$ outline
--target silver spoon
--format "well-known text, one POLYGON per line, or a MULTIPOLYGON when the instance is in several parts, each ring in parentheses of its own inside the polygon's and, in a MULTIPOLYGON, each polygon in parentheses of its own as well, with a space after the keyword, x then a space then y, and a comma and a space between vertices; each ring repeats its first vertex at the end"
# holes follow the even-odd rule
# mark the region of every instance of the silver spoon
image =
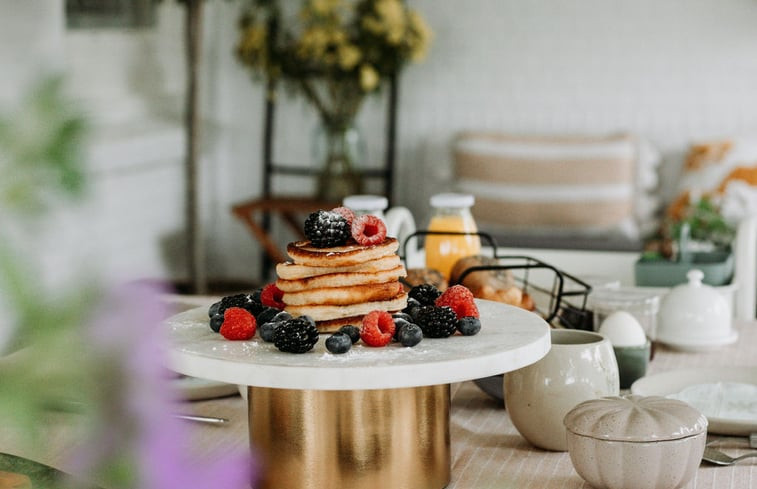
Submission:
POLYGON ((752 457, 757 457, 757 452, 752 452, 736 457, 732 457, 714 448, 706 447, 704 451, 703 460, 716 465, 720 465, 724 466, 731 465, 741 460, 752 457))

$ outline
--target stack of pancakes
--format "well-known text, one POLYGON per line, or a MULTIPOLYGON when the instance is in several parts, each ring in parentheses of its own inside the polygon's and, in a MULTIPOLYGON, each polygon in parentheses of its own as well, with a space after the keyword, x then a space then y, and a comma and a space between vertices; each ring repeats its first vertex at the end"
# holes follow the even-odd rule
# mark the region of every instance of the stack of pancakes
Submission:
POLYGON ((287 253, 292 260, 276 265, 278 278, 276 285, 283 293, 282 301, 286 305, 285 310, 294 316, 307 315, 313 318, 320 332, 332 332, 347 324, 359 325, 363 316, 374 310, 398 311, 406 307, 407 297, 399 280, 406 275, 406 271, 397 254, 398 242, 395 238, 386 238, 381 244, 365 246, 352 241, 342 246, 323 248, 313 247, 309 241, 292 242, 287 247, 287 253))

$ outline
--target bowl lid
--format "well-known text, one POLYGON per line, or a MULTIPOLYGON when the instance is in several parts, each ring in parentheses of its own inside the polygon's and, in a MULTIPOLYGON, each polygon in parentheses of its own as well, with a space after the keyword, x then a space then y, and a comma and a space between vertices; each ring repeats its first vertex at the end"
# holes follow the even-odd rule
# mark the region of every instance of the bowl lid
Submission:
POLYGON ((692 269, 687 274, 688 282, 674 287, 664 298, 660 307, 659 318, 658 334, 667 337, 685 334, 689 337, 712 338, 728 336, 731 326, 731 313, 730 308, 725 298, 712 287, 702 283, 703 275, 702 270, 692 269))
POLYGON ((615 441, 649 442, 680 439, 706 432, 707 419, 701 412, 683 401, 657 396, 628 395, 607 397, 582 402, 569 411, 563 420, 566 429, 576 434, 599 439, 615 441))

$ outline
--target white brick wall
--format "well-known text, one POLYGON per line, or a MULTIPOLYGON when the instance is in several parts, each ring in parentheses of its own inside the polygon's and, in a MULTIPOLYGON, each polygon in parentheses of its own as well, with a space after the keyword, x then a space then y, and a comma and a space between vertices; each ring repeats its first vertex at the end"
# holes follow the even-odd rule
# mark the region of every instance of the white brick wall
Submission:
MULTIPOLYGON (((665 154, 664 175, 675 175, 686 144, 691 140, 757 132, 757 1, 747 0, 409 0, 427 18, 437 37, 425 63, 408 68, 402 77, 399 122, 399 158, 394 200, 413 209, 421 225, 426 220, 427 198, 449 174, 451 136, 463 129, 574 133, 631 130, 651 139, 665 154)), ((67 53, 83 93, 107 94, 121 112, 109 120, 139 126, 145 119, 168 119, 161 163, 137 155, 131 169, 95 162, 98 205, 95 215, 97 239, 108 252, 107 269, 116 274, 132 272, 137 276, 182 276, 184 269, 180 253, 164 262, 161 243, 182 232, 181 158, 183 148, 174 131, 180 126, 183 55, 181 49, 181 8, 170 2, 162 7, 164 16, 157 34, 138 35, 111 51, 119 84, 97 88, 89 73, 102 67, 87 64, 88 52, 67 53), (146 48, 150 56, 133 56, 146 48)), ((235 3, 212 0, 206 4, 204 68, 202 77, 205 142, 203 149, 203 213, 206 223, 210 276, 241 278, 257 276, 259 247, 229 211, 231 204, 260 194, 260 141, 263 109, 262 90, 232 58, 237 13, 235 3)), ((278 161, 308 162, 315 116, 303 102, 284 100, 280 106, 276 148, 278 161)), ((368 100, 359 121, 367 140, 371 165, 379 165, 383 157, 383 99, 368 100)), ((278 182, 280 191, 297 192, 309 188, 307 182, 289 179, 278 182)), ((8 5, 16 0, 0 0, 3 17, 10 11, 8 5)), ((61 0, 44 0, 59 12, 61 0)), ((41 47, 40 56, 51 50, 41 47)))

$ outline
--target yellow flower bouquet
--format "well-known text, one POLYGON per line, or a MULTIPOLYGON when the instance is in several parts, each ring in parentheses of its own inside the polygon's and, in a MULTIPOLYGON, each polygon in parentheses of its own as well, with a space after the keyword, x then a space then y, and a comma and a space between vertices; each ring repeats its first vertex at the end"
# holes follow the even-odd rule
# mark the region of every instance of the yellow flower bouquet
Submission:
MULTIPOLYGON (((255 77, 272 82, 275 86, 279 81, 307 99, 317 110, 326 133, 343 140, 333 142, 343 147, 349 138, 346 132, 353 126, 354 120, 366 95, 378 91, 384 81, 396 76, 406 64, 424 59, 433 33, 418 12, 407 7, 402 0, 303 0, 297 12, 286 12, 283 6, 289 2, 274 0, 251 0, 242 14, 236 52, 239 61, 249 68, 255 77)), ((327 164, 339 164, 342 172, 353 171, 350 154, 328 157, 335 152, 330 146, 326 151, 327 164)), ((326 197, 320 189, 321 197, 326 197)))

